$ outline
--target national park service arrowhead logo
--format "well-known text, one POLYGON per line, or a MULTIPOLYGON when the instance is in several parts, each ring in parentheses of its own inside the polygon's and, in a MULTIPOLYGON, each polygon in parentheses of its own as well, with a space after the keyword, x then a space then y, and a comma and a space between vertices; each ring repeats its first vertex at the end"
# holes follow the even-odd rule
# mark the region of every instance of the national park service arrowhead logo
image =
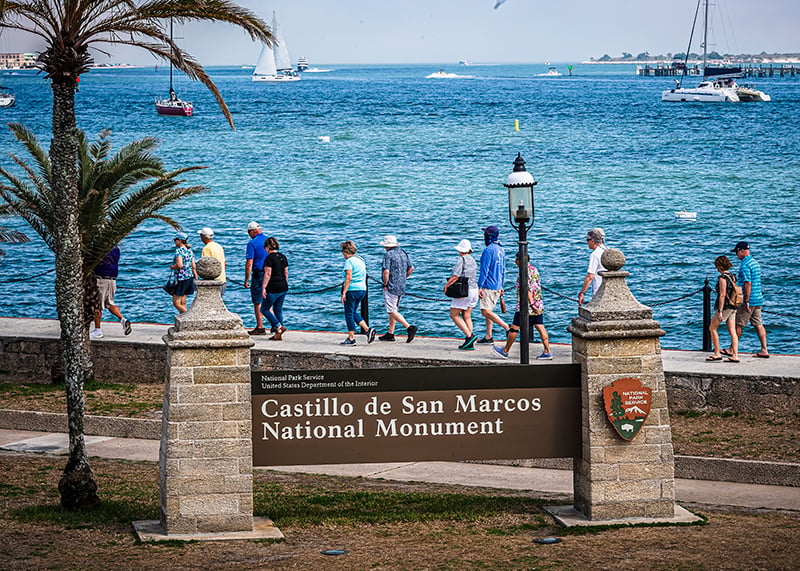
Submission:
POLYGON ((603 397, 607 415, 619 436, 628 441, 634 438, 641 428, 650 411, 652 390, 647 387, 643 387, 639 379, 631 378, 624 378, 616 380, 610 385, 603 388, 603 397))

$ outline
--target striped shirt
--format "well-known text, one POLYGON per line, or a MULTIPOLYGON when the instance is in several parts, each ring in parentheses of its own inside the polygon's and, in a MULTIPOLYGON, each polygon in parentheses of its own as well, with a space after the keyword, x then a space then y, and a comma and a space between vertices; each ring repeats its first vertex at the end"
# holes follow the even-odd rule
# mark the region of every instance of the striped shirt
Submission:
POLYGON ((750 293, 749 298, 745 295, 745 300, 752 306, 762 306, 764 301, 761 284, 761 273, 759 263, 753 259, 752 255, 748 255, 742 261, 739 269, 738 278, 738 284, 745 290, 745 282, 750 282, 750 293))

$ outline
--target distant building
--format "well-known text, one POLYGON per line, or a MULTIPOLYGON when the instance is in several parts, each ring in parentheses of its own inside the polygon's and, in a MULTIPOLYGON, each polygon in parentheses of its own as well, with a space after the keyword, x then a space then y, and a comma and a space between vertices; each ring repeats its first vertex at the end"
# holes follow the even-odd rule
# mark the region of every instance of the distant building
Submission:
POLYGON ((28 69, 35 68, 35 63, 38 55, 34 53, 0 53, 0 69, 28 69))

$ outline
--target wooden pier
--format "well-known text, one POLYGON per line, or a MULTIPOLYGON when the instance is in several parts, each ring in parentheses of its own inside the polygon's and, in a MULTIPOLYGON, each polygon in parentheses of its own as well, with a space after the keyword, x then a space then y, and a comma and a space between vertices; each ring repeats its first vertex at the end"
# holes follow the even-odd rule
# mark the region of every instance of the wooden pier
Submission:
MULTIPOLYGON (((752 78, 796 77, 800 76, 800 64, 726 64, 726 67, 741 67, 742 76, 752 78)), ((682 63, 660 63, 654 64, 637 65, 636 74, 640 76, 653 77, 680 76, 683 72, 682 63)), ((702 76, 701 66, 697 64, 687 65, 685 75, 702 76)))

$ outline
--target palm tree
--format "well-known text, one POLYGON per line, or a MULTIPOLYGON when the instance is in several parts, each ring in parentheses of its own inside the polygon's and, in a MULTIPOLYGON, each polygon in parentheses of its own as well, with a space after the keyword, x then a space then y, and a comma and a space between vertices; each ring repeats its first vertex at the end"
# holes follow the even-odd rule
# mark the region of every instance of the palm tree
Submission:
MULTIPOLYGON (((160 212, 163 208, 182 198, 207 190, 201 186, 179 186, 184 182, 177 177, 185 173, 203 168, 198 166, 183 167, 169 172, 165 171, 161 160, 150 152, 159 144, 154 138, 146 138, 130 143, 111 156, 111 142, 107 131, 101 132, 96 142, 89 144, 83 132, 78 130, 78 190, 77 211, 81 247, 80 277, 86 303, 81 319, 84 329, 91 319, 97 297, 92 271, 106 253, 148 218, 160 220, 175 228, 181 227, 176 221, 160 212)), ((16 215, 24 219, 55 253, 57 246, 56 234, 61 211, 53 187, 53 170, 50 158, 30 131, 20 124, 10 124, 11 130, 33 159, 30 164, 12 154, 11 158, 25 174, 24 179, 0 167, 0 176, 8 183, 0 183, 0 196, 6 203, 0 207, 0 214, 16 215)), ((70 462, 86 458, 81 472, 93 478, 83 442, 83 400, 69 404, 70 428, 73 424, 81 430, 75 448, 70 447, 70 462)), ((83 381, 91 378, 90 344, 82 345, 83 381)), ((92 503, 97 503, 95 485, 92 503)), ((64 499, 64 484, 59 484, 64 499)))
POLYGON ((52 121, 52 137, 49 153, 51 168, 49 180, 58 216, 53 231, 56 276, 55 281, 56 305, 61 328, 69 426, 70 456, 59 484, 62 505, 71 510, 97 505, 96 486, 86 453, 83 432, 83 392, 85 347, 89 342, 87 329, 83 324, 84 303, 82 246, 79 219, 78 160, 79 138, 75 112, 75 94, 80 75, 88 70, 93 60, 90 50, 101 44, 121 44, 139 47, 167 61, 193 79, 199 80, 212 92, 233 129, 232 117, 218 90, 200 64, 176 45, 161 24, 171 18, 180 23, 194 21, 222 21, 242 28, 253 40, 272 44, 273 37, 266 23, 249 11, 227 0, 92 0, 81 2, 70 0, 0 0, 0 28, 16 29, 38 36, 44 41, 45 48, 37 62, 50 81, 53 94, 52 121))

